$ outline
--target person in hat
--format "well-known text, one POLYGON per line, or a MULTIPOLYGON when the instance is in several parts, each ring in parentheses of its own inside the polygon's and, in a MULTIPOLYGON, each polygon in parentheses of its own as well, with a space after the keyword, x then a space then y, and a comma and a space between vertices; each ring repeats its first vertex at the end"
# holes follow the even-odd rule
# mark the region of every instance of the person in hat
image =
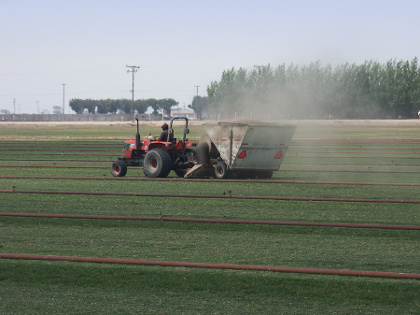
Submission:
MULTIPOLYGON (((161 127, 163 131, 162 132, 159 138, 158 137, 158 141, 160 141, 167 142, 168 140, 168 124, 166 123, 164 123, 161 127)), ((169 141, 171 141, 173 137, 172 136, 171 134, 170 137, 169 141)))

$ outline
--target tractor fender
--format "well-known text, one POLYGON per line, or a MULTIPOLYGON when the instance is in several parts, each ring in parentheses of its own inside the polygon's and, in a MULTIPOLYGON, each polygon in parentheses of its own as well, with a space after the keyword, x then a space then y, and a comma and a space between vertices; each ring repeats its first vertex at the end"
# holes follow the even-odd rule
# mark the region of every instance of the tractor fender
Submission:
POLYGON ((162 149, 166 151, 168 150, 168 147, 170 143, 161 142, 157 141, 152 141, 154 142, 150 142, 149 147, 149 151, 155 149, 162 149))

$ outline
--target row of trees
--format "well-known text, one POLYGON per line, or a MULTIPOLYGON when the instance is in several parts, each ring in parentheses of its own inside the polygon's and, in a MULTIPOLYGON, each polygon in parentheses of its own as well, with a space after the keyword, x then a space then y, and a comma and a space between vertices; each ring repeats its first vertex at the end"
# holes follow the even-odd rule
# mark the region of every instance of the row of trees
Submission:
POLYGON ((360 65, 345 63, 334 68, 329 65, 324 66, 319 62, 312 63, 308 66, 301 66, 292 64, 288 66, 283 64, 274 69, 269 65, 256 67, 251 71, 241 68, 237 70, 233 68, 223 72, 221 80, 212 82, 207 89, 209 110, 216 114, 228 117, 237 116, 260 118, 324 118, 328 117, 341 118, 415 118, 420 107, 420 71, 417 57, 410 61, 404 61, 390 60, 384 64, 374 61, 367 61, 360 65))
POLYGON ((197 118, 197 119, 201 120, 203 117, 208 111, 208 97, 204 97, 200 96, 196 95, 198 96, 194 96, 193 100, 191 104, 192 105, 188 105, 189 108, 193 109, 194 112, 197 118))
MULTIPOLYGON (((133 108, 132 100, 124 99, 107 99, 103 100, 81 99, 71 99, 69 103, 70 108, 77 113, 80 114, 86 109, 92 114, 97 113, 102 114, 123 112, 128 114, 132 113, 132 106, 133 108)), ((144 113, 150 106, 153 110, 153 113, 156 114, 158 110, 163 110, 166 115, 171 116, 171 106, 178 105, 178 102, 171 98, 159 99, 149 98, 151 99, 135 100, 134 105, 134 110, 140 114, 144 113)))
MULTIPOLYGON (((190 106, 200 120, 206 114, 222 117, 247 117, 267 119, 294 118, 416 118, 420 107, 420 70, 417 57, 410 61, 390 60, 384 64, 374 61, 367 61, 361 65, 347 63, 333 67, 329 65, 323 66, 319 61, 303 66, 291 64, 287 66, 283 64, 275 68, 270 66, 256 66, 251 72, 241 67, 237 70, 234 68, 224 71, 220 81, 213 81, 207 88, 207 97, 195 96, 190 106)), ((132 101, 127 99, 112 100, 72 99, 69 105, 77 113, 81 113, 86 109, 91 113, 132 113, 132 101)), ((161 109, 167 116, 171 117, 171 107, 179 104, 173 99, 155 99, 154 98, 134 101, 134 108, 137 113, 144 113, 150 106, 156 114, 161 109)))

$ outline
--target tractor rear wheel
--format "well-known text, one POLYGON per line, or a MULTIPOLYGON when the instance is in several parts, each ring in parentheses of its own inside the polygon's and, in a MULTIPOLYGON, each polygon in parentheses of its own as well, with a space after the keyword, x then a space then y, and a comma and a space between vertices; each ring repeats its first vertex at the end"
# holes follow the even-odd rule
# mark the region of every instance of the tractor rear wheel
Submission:
POLYGON ((163 177, 167 177, 171 170, 172 166, 172 161, 171 157, 168 152, 162 149, 155 149, 148 152, 145 157, 144 162, 144 166, 143 171, 146 176, 152 178, 163 177))
POLYGON ((229 178, 229 171, 227 168, 227 167, 226 163, 222 161, 222 162, 217 163, 214 171, 215 177, 219 179, 224 179, 229 178))
POLYGON ((120 160, 118 160, 113 162, 111 168, 111 172, 114 177, 123 177, 126 175, 127 171, 127 166, 124 161, 120 160))

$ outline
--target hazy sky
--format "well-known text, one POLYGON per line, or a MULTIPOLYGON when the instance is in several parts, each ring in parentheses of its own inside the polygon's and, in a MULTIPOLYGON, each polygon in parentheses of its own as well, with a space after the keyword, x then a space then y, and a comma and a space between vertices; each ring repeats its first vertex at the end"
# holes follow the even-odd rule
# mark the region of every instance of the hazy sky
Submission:
POLYGON ((207 87, 211 81, 220 80, 223 70, 242 67, 252 70, 254 65, 307 64, 319 60, 323 64, 362 63, 366 60, 385 62, 391 59, 411 60, 420 53, 420 1, 400 0, 396 1, 284 0, 231 0, 195 1, 133 0, 74 0, 70 1, 50 0, 0 0, 0 108, 13 112, 13 99, 16 99, 16 113, 36 113, 38 109, 52 111, 52 106, 63 106, 63 83, 65 83, 66 114, 69 112, 68 101, 73 98, 105 99, 110 98, 131 98, 131 75, 125 65, 141 66, 135 76, 135 98, 174 98, 181 106, 190 104, 198 89, 199 95, 205 96, 207 87))

